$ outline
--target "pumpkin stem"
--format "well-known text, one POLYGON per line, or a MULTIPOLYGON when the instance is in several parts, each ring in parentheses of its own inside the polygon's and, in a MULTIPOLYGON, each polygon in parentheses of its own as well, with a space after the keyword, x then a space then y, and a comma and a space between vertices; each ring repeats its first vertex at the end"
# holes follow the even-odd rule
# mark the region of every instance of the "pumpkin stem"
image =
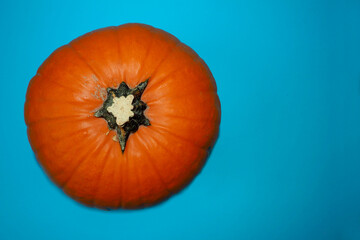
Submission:
POLYGON ((144 112, 147 107, 146 103, 141 101, 141 97, 148 83, 148 79, 134 88, 133 89, 129 88, 125 82, 122 82, 118 88, 119 89, 107 88, 107 98, 104 102, 102 107, 94 114, 95 117, 104 118, 107 122, 110 130, 115 130, 119 141, 122 152, 124 153, 125 149, 126 143, 131 133, 135 133, 141 125, 148 126, 150 125, 150 121, 145 117, 144 112))

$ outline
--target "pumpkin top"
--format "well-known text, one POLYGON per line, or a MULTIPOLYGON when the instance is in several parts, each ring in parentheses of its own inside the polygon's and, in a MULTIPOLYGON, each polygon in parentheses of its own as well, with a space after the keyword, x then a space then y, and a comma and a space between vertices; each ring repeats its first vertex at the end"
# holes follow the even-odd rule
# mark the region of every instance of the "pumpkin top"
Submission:
POLYGON ((104 102, 102 107, 94 114, 95 117, 99 117, 103 118, 107 121, 108 125, 111 130, 116 130, 122 152, 126 151, 125 150, 126 142, 128 138, 131 133, 135 133, 138 129, 140 125, 149 126, 150 124, 149 120, 144 116, 144 111, 147 107, 146 103, 141 101, 141 97, 148 83, 148 79, 134 88, 129 88, 125 82, 121 83, 118 89, 109 88, 107 89, 108 97, 104 102))

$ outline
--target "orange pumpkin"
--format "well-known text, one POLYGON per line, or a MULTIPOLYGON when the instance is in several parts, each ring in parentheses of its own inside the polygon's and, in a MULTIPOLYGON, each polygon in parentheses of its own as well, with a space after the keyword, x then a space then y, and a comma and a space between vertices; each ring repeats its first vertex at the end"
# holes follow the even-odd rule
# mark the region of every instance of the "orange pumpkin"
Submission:
POLYGON ((141 24, 127 24, 117 27, 110 27, 88 33, 57 49, 40 67, 30 82, 27 92, 25 106, 25 116, 30 144, 39 162, 50 178, 72 198, 85 205, 105 209, 130 208, 140 208, 153 205, 168 198, 182 189, 199 173, 218 135, 220 119, 220 104, 214 79, 204 61, 190 48, 168 33, 150 26, 141 24))

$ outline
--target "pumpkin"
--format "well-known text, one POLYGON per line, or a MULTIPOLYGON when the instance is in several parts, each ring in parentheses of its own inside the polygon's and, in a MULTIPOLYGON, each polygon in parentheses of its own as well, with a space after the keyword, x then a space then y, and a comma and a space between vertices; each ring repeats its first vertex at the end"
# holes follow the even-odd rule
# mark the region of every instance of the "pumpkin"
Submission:
POLYGON ((25 119, 29 141, 38 161, 51 180, 69 196, 84 205, 104 209, 135 209, 154 205, 163 201, 187 186, 201 170, 218 136, 220 120, 220 105, 215 81, 207 65, 193 50, 165 31, 143 24, 127 24, 119 26, 100 29, 86 34, 57 49, 46 59, 30 82, 27 90, 25 106, 25 119))

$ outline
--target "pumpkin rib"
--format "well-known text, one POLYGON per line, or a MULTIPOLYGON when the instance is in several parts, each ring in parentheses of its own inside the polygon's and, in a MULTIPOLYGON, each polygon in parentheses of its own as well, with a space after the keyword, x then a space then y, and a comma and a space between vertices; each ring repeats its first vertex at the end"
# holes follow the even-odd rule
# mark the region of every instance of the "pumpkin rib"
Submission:
POLYGON ((172 135, 174 137, 183 141, 183 142, 187 142, 187 143, 195 146, 201 150, 206 151, 208 150, 203 146, 198 145, 197 143, 192 141, 188 139, 186 139, 178 135, 171 132, 168 128, 161 126, 157 125, 159 126, 157 128, 153 128, 153 130, 160 134, 164 134, 162 133, 157 129, 161 129, 168 134, 172 135))
MULTIPOLYGON (((123 189, 124 173, 124 162, 126 162, 126 160, 125 158, 121 158, 118 164, 119 164, 120 170, 119 169, 120 173, 120 188, 119 190, 120 196, 116 205, 119 207, 123 208, 123 204, 124 200, 123 195, 124 197, 123 193, 123 189)), ((120 146, 117 147, 120 148, 120 146)), ((121 152, 121 149, 120 150, 121 152)))
POLYGON ((86 102, 92 101, 98 103, 99 101, 98 99, 94 98, 89 98, 82 102, 74 100, 70 101, 65 100, 61 100, 57 99, 58 100, 52 99, 41 98, 40 102, 39 100, 28 99, 28 104, 36 104, 46 102, 54 103, 58 103, 60 105, 73 104, 77 104, 75 105, 82 104, 80 105, 86 104, 90 105, 91 104, 86 102))
MULTIPOLYGON (((155 166, 153 157, 149 154, 149 150, 146 151, 146 157, 147 155, 149 159, 147 159, 150 164, 151 165, 153 170, 158 177, 158 178, 163 186, 164 190, 170 194, 170 195, 173 194, 173 193, 164 179, 164 178, 160 173, 160 172, 156 166, 155 166)), ((150 204, 148 203, 142 202, 142 204, 150 204)))
POLYGON ((141 192, 142 186, 141 188, 142 184, 142 181, 140 180, 141 176, 140 172, 139 174, 139 169, 137 168, 135 168, 136 176, 138 187, 138 193, 139 199, 137 200, 141 203, 143 202, 143 198, 141 192))
MULTIPOLYGON (((47 81, 54 84, 59 86, 65 89, 65 90, 69 90, 72 94, 73 93, 78 89, 73 89, 66 85, 64 85, 61 83, 56 81, 52 81, 51 78, 52 77, 48 77, 46 80, 47 81)), ((40 73, 42 76, 44 75, 40 73)), ((45 80, 41 80, 44 81, 45 81, 45 80)))
MULTIPOLYGON (((200 162, 193 161, 189 166, 186 167, 190 170, 196 164, 200 164, 202 167, 206 161, 207 158, 203 158, 200 162)), ((201 170, 201 166, 194 175, 193 173, 193 176, 186 182, 181 183, 182 186, 186 186, 189 182, 188 181, 190 181, 195 178, 195 177, 201 170)), ((158 138, 153 138, 162 148, 172 155, 173 155, 172 151, 171 151, 166 147, 160 143, 161 142, 156 139, 158 138)), ((208 149, 204 149, 204 153, 207 157, 209 154, 209 153, 208 149)), ((175 192, 174 193, 178 192, 183 188, 181 187, 175 192)), ((160 134, 162 133, 157 132, 160 134)), ((202 150, 201 147, 200 150, 202 150)))
POLYGON ((121 172, 122 170, 121 179, 121 198, 119 198, 120 202, 121 209, 122 208, 126 207, 125 206, 124 189, 125 191, 124 186, 124 182, 126 179, 128 164, 127 158, 125 156, 124 158, 124 163, 122 164, 122 168, 121 172))
MULTIPOLYGON (((75 136, 80 133, 81 133, 85 130, 91 129, 92 127, 92 126, 90 127, 82 128, 77 130, 66 136, 66 138, 71 138, 75 136)), ((36 150, 38 151, 42 149, 44 147, 49 145, 47 144, 51 144, 51 142, 44 142, 44 143, 37 147, 36 150)), ((58 139, 53 139, 56 140, 60 140, 58 139)))
MULTIPOLYGON (((157 102, 160 100, 164 99, 162 98, 167 98, 170 100, 181 98, 187 98, 190 96, 192 96, 197 95, 202 93, 205 94, 217 94, 217 89, 215 88, 211 88, 207 89, 197 90, 193 92, 189 92, 185 94, 181 95, 177 95, 174 97, 168 97, 172 95, 166 94, 164 94, 159 97, 157 97, 154 99, 147 100, 148 105, 149 104, 157 102)), ((182 66, 174 71, 169 73, 169 74, 159 80, 155 80, 157 81, 152 85, 150 87, 151 90, 149 91, 155 91, 159 89, 156 89, 162 86, 158 84, 160 84, 163 83, 165 79, 169 79, 171 76, 171 75, 182 71, 183 70, 184 70, 182 66)))
MULTIPOLYGON (((115 38, 117 43, 117 56, 118 62, 121 62, 121 49, 120 45, 121 45, 119 40, 120 40, 118 35, 119 33, 119 28, 115 28, 117 29, 114 29, 115 38)), ((120 71, 119 77, 120 75, 121 81, 127 82, 126 81, 126 77, 124 73, 124 71, 120 71)))
POLYGON ((144 196, 143 198, 141 190, 143 185, 142 183, 142 180, 140 172, 140 169, 136 168, 136 175, 138 183, 138 191, 139 201, 142 205, 144 202, 144 196))
POLYGON ((99 81, 99 83, 104 83, 104 82, 103 78, 100 78, 100 76, 95 70, 81 54, 72 44, 71 41, 68 45, 73 51, 78 58, 86 64, 86 65, 91 71, 99 81))
MULTIPOLYGON (((158 142, 156 143, 160 146, 165 150, 171 154, 169 155, 173 155, 173 152, 171 151, 166 147, 159 141, 155 138, 151 138, 156 142, 158 142)), ((162 133, 157 132, 159 131, 154 130, 154 128, 152 128, 152 130, 160 134, 162 133)), ((181 162, 180 160, 179 162, 181 162)))
MULTIPOLYGON (((77 147, 72 150, 76 150, 78 153, 78 150, 83 148, 89 145, 86 141, 83 141, 82 144, 75 146, 77 147)), ((60 182, 56 182, 56 183, 62 190, 64 185, 69 179, 67 179, 67 180, 60 184, 60 182)), ((71 153, 66 153, 68 154, 63 155, 63 158, 61 159, 66 159, 69 155, 69 159, 71 157, 71 153)), ((58 171, 63 171, 67 172, 68 171, 68 167, 67 169, 66 167, 62 169, 58 169, 58 171)), ((82 155, 84 156, 88 156, 86 155, 94 148, 89 148, 89 151, 85 152, 86 153, 82 155)), ((70 174, 69 178, 71 178, 71 177, 74 172, 74 170, 72 174, 70 174)), ((41 159, 39 159, 40 161, 41 163, 41 159)), ((73 168, 75 169, 78 167, 73 168)), ((72 160, 67 160, 70 161, 72 160)), ((81 159, 80 157, 79 159, 81 159)), ((37 152, 36 153, 37 155, 37 152)))
POLYGON ((29 122, 26 123, 27 127, 29 128, 37 124, 39 124, 45 122, 53 121, 68 120, 72 119, 72 121, 80 121, 89 120, 85 118, 89 117, 87 116, 82 115, 78 114, 80 115, 68 115, 56 117, 48 118, 43 118, 39 119, 29 122))
MULTIPOLYGON (((171 157, 172 155, 172 159, 176 159, 176 162, 181 165, 182 164, 182 159, 179 159, 177 155, 176 155, 171 151, 170 151, 168 147, 165 147, 157 138, 153 138, 152 136, 153 141, 157 143, 157 145, 164 149, 171 157)), ((179 191, 173 191, 169 190, 169 192, 172 194, 174 194, 179 191)), ((192 165, 195 163, 190 164, 192 165)), ((159 134, 161 134, 160 132, 159 134)))
MULTIPOLYGON (((156 81, 153 85, 149 86, 149 90, 150 89, 153 89, 154 85, 156 87, 160 87, 156 85, 158 85, 164 82, 162 81, 168 78, 173 74, 185 69, 183 68, 186 67, 186 64, 184 64, 179 67, 178 65, 177 68, 169 73, 164 77, 159 80, 156 81)), ((181 45, 184 46, 185 44, 178 40, 179 41, 170 52, 170 54, 166 56, 166 58, 162 60, 158 66, 157 66, 152 75, 155 75, 158 69, 164 61, 165 60, 173 54, 175 50, 181 46, 181 45)), ((195 62, 203 61, 198 55, 196 59, 191 59, 195 62)), ((150 90, 152 91, 154 90, 150 90)))
POLYGON ((145 149, 145 152, 148 157, 149 157, 148 161, 152 167, 153 170, 158 177, 160 181, 163 185, 164 188, 167 192, 172 193, 172 192, 168 186, 164 178, 160 173, 160 172, 157 167, 156 167, 154 162, 155 162, 152 155, 150 154, 151 152, 149 148, 145 143, 145 141, 139 141, 142 145, 143 149, 145 149))
MULTIPOLYGON (((86 151, 85 155, 84 153, 84 159, 80 161, 70 175, 69 179, 67 179, 64 183, 62 187, 62 189, 65 189, 67 185, 71 180, 76 173, 76 172, 85 161, 86 163, 86 159, 87 160, 95 153, 99 150, 99 145, 102 145, 100 144, 96 144, 98 145, 93 148, 90 148, 89 146, 89 151, 86 151)), ((88 146, 90 145, 85 141, 83 142, 87 143, 87 147, 88 146)), ((77 149, 82 149, 80 148, 84 146, 82 146, 77 149)))
POLYGON ((217 93, 217 91, 213 89, 207 89, 209 90, 197 91, 193 92, 182 95, 178 95, 173 97, 169 97, 169 95, 165 95, 165 94, 162 96, 153 100, 148 101, 148 104, 152 103, 156 103, 160 101, 164 98, 167 98, 169 100, 175 100, 183 98, 187 98, 187 99, 191 96, 193 96, 198 95, 202 93, 203 94, 210 94, 217 93))
POLYGON ((164 114, 161 116, 171 118, 176 118, 189 121, 190 122, 195 122, 193 121, 200 122, 205 122, 209 121, 208 119, 204 118, 190 118, 182 116, 171 114, 164 114))
MULTIPOLYGON (((152 76, 154 76, 157 72, 160 66, 164 63, 167 58, 171 56, 178 47, 178 46, 183 43, 181 43, 177 38, 178 41, 172 48, 170 46, 169 48, 171 48, 170 50, 169 51, 158 64, 154 69, 151 75, 152 76)), ((152 91, 149 89, 151 89, 153 85, 155 85, 156 81, 154 84, 150 85, 149 85, 147 90, 150 91, 152 91)), ((158 81, 161 82, 163 81, 158 81)), ((151 77, 150 78, 151 80, 151 77)))
MULTIPOLYGON (((149 56, 151 48, 152 48, 154 40, 153 39, 155 38, 151 38, 151 42, 148 44, 148 48, 147 49, 144 57, 140 65, 143 68, 139 71, 142 72, 144 70, 145 66, 145 64, 149 56)), ((142 79, 138 79, 138 82, 135 84, 137 85, 142 81, 143 81, 142 79)), ((154 33, 152 32, 150 32, 153 37, 154 33)))
POLYGON ((102 160, 104 163, 103 168, 102 166, 102 171, 99 178, 97 186, 95 192, 94 197, 92 203, 93 206, 96 206, 97 195, 99 194, 99 190, 101 187, 100 182, 101 184, 101 180, 103 176, 104 172, 105 169, 107 164, 109 163, 109 159, 108 157, 112 148, 109 146, 107 151, 102 160))
MULTIPOLYGON (((137 186, 137 195, 140 196, 140 188, 139 177, 137 173, 136 169, 135 167, 135 172, 134 176, 135 175, 137 186)), ((125 157, 127 161, 127 167, 129 167, 129 164, 133 164, 133 162, 129 162, 129 151, 126 151, 125 153, 125 157)), ((134 173, 134 168, 132 168, 133 172, 134 173)), ((129 175, 128 173, 127 176, 129 175)), ((139 199, 140 201, 140 198, 139 199)))
POLYGON ((177 43, 171 48, 172 47, 168 47, 172 49, 163 57, 163 58, 159 63, 154 69, 154 71, 152 75, 154 75, 158 70, 160 66, 164 63, 167 58, 171 56, 171 54, 175 53, 174 52, 182 42, 180 40, 176 39, 177 41, 177 43))
MULTIPOLYGON (((115 161, 114 170, 113 181, 116 176, 119 176, 118 180, 119 186, 118 192, 119 194, 118 199, 115 199, 114 202, 114 206, 117 208, 121 207, 121 202, 123 197, 122 192, 122 167, 123 169, 122 163, 124 159, 122 158, 120 159, 117 160, 119 161, 115 161)), ((121 151, 120 146, 116 146, 120 149, 118 150, 121 151)), ((114 151, 116 151, 115 149, 114 147, 114 151)))
POLYGON ((75 89, 73 89, 65 85, 63 85, 63 84, 56 81, 49 80, 51 79, 50 77, 46 80, 49 82, 59 86, 65 89, 66 90, 68 90, 72 93, 76 92, 75 91, 75 89))
MULTIPOLYGON (((116 42, 116 52, 114 49, 114 53, 115 51, 117 55, 116 59, 117 57, 117 62, 121 62, 120 55, 120 46, 118 34, 118 27, 113 27, 111 28, 113 33, 114 33, 114 35, 116 42)), ((124 78, 124 71, 119 71, 118 69, 118 74, 119 78, 123 79, 119 82, 124 81, 125 81, 124 78)))
MULTIPOLYGON (((182 67, 179 67, 169 73, 165 76, 159 79, 156 79, 155 83, 149 86, 149 89, 153 89, 155 87, 156 90, 156 87, 160 87, 158 85, 164 82, 164 80, 168 78, 174 74, 184 69, 184 66, 180 66, 182 67)), ((149 90, 152 91, 156 91, 154 90, 149 90)), ((156 73, 151 74, 153 75, 156 73)), ((150 102, 149 100, 148 102, 150 102)))
MULTIPOLYGON (((50 116, 35 119, 27 123, 28 127, 34 124, 42 122, 53 121, 60 120, 64 119, 65 120, 73 118, 76 119, 87 121, 88 120, 93 120, 97 119, 93 116, 97 109, 90 108, 90 107, 87 109, 83 109, 84 106, 81 106, 81 104, 77 104, 79 105, 77 106, 74 105, 69 107, 74 107, 75 108, 70 110, 73 112, 77 112, 76 113, 56 116, 52 116, 55 114, 50 114, 50 116)), ((60 106, 56 106, 56 108, 61 109, 70 106, 68 105, 58 105, 60 106)))
MULTIPOLYGON (((63 103, 61 102, 78 103, 80 104, 93 100, 94 103, 94 101, 98 101, 98 99, 92 98, 87 98, 83 100, 83 98, 81 101, 73 99, 72 101, 65 101, 61 98, 62 99, 53 99, 45 98, 41 95, 38 95, 36 96, 38 100, 42 100, 45 102, 58 102, 56 101, 63 103), (40 98, 37 96, 41 96, 40 98)), ((77 93, 75 92, 79 90, 78 89, 74 89, 57 81, 53 81, 51 77, 51 76, 46 79, 47 83, 48 82, 52 84, 56 85, 71 93, 77 93)), ((26 99, 28 105, 30 105, 30 102, 35 101, 27 96, 26 99)), ((32 81, 36 80, 34 79, 37 75, 39 77, 44 75, 40 73, 36 73, 38 74, 32 79, 32 81)), ((41 78, 36 78, 40 80, 37 81, 45 81, 41 78)), ((76 77, 74 76, 73 76, 74 78, 76 77)))

